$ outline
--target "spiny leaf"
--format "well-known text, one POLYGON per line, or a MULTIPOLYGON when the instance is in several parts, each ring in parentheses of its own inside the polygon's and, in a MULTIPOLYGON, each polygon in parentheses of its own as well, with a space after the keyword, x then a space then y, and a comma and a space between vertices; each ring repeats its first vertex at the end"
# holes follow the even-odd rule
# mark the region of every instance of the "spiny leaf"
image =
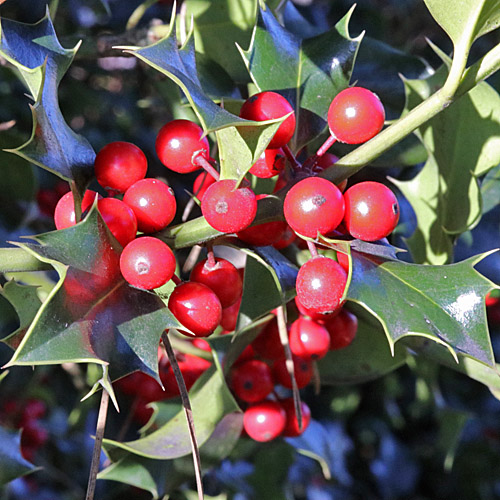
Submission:
POLYGON ((352 10, 331 30, 315 37, 303 40, 280 25, 269 9, 260 8, 250 47, 246 50, 240 49, 252 79, 260 91, 276 91, 283 95, 294 107, 297 121, 296 134, 292 146, 295 151, 314 139, 325 127, 328 108, 334 96, 348 86, 355 57, 362 35, 354 39, 348 35, 348 23, 352 10))
POLYGON ((379 319, 384 329, 392 350, 399 339, 409 336, 422 336, 446 346, 456 360, 458 352, 493 367, 495 362, 487 325, 484 297, 495 285, 475 270, 474 266, 488 254, 479 255, 459 263, 445 266, 427 266, 382 259, 352 252, 352 278, 346 299, 357 302, 379 319))
POLYGON ((20 451, 20 435, 19 431, 10 431, 0 426, 0 485, 4 485, 9 482, 17 478, 36 471, 38 468, 23 458, 23 457, 20 451))
POLYGON ((42 261, 52 264, 61 278, 40 309, 9 364, 16 365, 51 364, 65 362, 94 362, 108 366, 112 380, 138 370, 158 377, 158 365, 157 350, 161 333, 167 328, 180 326, 157 295, 130 287, 121 276, 118 264, 120 247, 111 235, 102 219, 94 207, 85 220, 73 227, 40 235, 33 238, 40 244, 18 244, 42 261))

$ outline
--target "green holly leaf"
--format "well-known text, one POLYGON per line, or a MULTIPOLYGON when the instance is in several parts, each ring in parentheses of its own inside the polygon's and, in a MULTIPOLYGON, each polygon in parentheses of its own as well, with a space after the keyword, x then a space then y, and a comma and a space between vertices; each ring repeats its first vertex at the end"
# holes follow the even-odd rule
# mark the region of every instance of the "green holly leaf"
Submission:
POLYGON ((10 431, 0 426, 0 487, 17 478, 33 472, 40 469, 24 459, 20 451, 20 435, 19 431, 10 431))
MULTIPOLYGON (((453 239, 457 235, 473 227, 479 221, 481 214, 481 196, 478 184, 478 178, 500 163, 500 95, 486 83, 481 83, 460 99, 419 128, 418 133, 428 152, 428 161, 416 177, 408 181, 394 181, 415 209, 418 225, 417 231, 407 242, 415 261, 436 264, 442 264, 451 260, 453 239)), ((405 81, 408 109, 415 107, 443 84, 446 77, 446 66, 443 66, 434 76, 426 80, 413 80, 405 81)))
POLYGON ((456 360, 459 353, 493 367, 495 362, 487 325, 484 297, 495 285, 475 270, 474 266, 488 254, 479 255, 459 263, 443 266, 435 266, 412 264, 394 260, 386 261, 380 258, 352 252, 352 276, 347 298, 361 305, 375 316, 381 323, 393 352, 396 343, 399 339, 410 336, 421 336, 445 346, 456 360))
MULTIPOLYGON (((212 367, 204 373, 189 392, 198 446, 202 446, 210 437, 214 431, 218 422, 226 415, 240 410, 227 386, 220 367, 212 367)), ((172 459, 191 454, 191 445, 184 410, 182 410, 166 424, 150 434, 137 440, 123 443, 108 439, 103 442, 109 453, 114 448, 119 448, 141 456, 157 459, 172 459)))
POLYGON ((348 31, 348 23, 353 9, 337 23, 334 29, 320 35, 303 40, 280 25, 270 10, 260 8, 249 50, 240 50, 252 79, 260 91, 270 90, 279 92, 291 103, 295 110, 297 123, 295 136, 292 142, 292 149, 296 151, 311 141, 325 129, 328 109, 334 96, 348 86, 357 50, 362 37, 350 38, 348 31))
POLYGON ((19 327, 13 332, 0 340, 16 350, 40 308, 42 303, 37 293, 37 287, 31 286, 21 285, 13 281, 9 281, 0 290, 0 295, 7 299, 14 309, 17 314, 19 321, 19 327))
POLYGON ((180 326, 157 295, 130 287, 123 279, 119 270, 119 256, 121 248, 109 232, 95 207, 84 220, 75 226, 62 230, 47 233, 33 237, 38 244, 18 244, 41 261, 51 263, 61 278, 39 310, 8 365, 56 364, 64 362, 92 362, 109 366, 110 378, 115 379, 137 370, 142 371, 158 378, 158 364, 157 349, 161 334, 167 328, 180 326))
POLYGON ((491 210, 500 204, 500 163, 498 166, 490 170, 484 178, 481 184, 482 209, 483 213, 485 213, 491 210))

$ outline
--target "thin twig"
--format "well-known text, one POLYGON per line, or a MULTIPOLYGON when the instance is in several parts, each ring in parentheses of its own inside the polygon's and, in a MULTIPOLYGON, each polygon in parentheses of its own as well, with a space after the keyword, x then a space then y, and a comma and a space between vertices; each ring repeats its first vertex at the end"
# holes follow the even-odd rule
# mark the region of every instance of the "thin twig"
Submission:
POLYGON ((169 339, 167 333, 163 331, 162 340, 168 356, 179 390, 183 407, 184 409, 188 426, 192 450, 197 488, 199 500, 204 500, 201 472, 201 461, 196 436, 192 411, 186 386, 169 339))

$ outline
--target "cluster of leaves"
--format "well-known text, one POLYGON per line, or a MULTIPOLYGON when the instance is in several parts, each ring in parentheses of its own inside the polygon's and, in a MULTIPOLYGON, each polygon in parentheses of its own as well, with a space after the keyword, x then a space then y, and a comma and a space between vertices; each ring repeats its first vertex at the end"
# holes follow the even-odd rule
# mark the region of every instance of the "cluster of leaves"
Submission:
MULTIPOLYGON (((406 242, 414 263, 398 260, 392 247, 341 241, 322 241, 329 247, 349 252, 353 270, 346 298, 360 318, 360 330, 352 346, 328 355, 319 365, 322 384, 354 384, 375 379, 415 360, 415 354, 454 369, 498 392, 500 383, 485 314, 484 297, 495 285, 473 268, 488 254, 477 255, 451 265, 458 236, 476 227, 486 210, 495 207, 498 188, 500 97, 492 87, 482 81, 448 108, 420 123, 416 132, 378 158, 376 165, 409 167, 426 162, 411 180, 393 180, 416 212, 416 229, 406 242)), ((187 18, 194 16, 191 31, 184 35, 185 27, 173 17, 162 39, 144 47, 121 48, 172 80, 180 89, 201 126, 217 141, 222 178, 242 179, 266 147, 280 122, 258 123, 241 120, 236 111, 242 100, 241 85, 250 81, 259 90, 280 91, 295 107, 298 126, 290 147, 295 153, 309 147, 311 152, 326 136, 326 114, 332 97, 355 80, 377 91, 393 117, 408 115, 421 103, 429 103, 436 90, 450 87, 449 77, 462 60, 463 65, 454 82, 456 91, 465 80, 465 64, 472 42, 499 25, 500 9, 495 1, 468 1, 458 13, 450 1, 425 0, 432 15, 452 40, 455 50, 453 62, 435 48, 444 64, 434 73, 426 63, 362 36, 351 38, 348 27, 353 8, 330 29, 318 34, 289 1, 279 12, 253 1, 232 11, 229 1, 219 1, 206 12, 198 2, 185 0, 187 18), (394 87, 386 88, 365 69, 372 60, 378 60, 394 87), (405 74, 404 86, 397 79, 398 71, 405 74), (406 106, 400 109, 404 91, 406 106)), ((15 351, 7 366, 73 363, 97 363, 105 371, 91 392, 100 384, 114 397, 110 381, 139 370, 158 378, 157 347, 163 329, 179 326, 164 304, 169 292, 154 294, 130 288, 118 274, 108 273, 120 251, 94 207, 84 221, 73 228, 37 235, 32 243, 16 243, 21 253, 55 269, 59 278, 42 302, 34 289, 10 281, 1 289, 1 299, 19 316, 20 326, 1 339, 15 351)), ((15 69, 34 100, 32 138, 11 152, 71 183, 74 193, 83 193, 93 176, 94 150, 88 141, 68 126, 58 105, 59 86, 80 48, 63 49, 48 15, 32 26, 2 19, 0 53, 15 69)), ((286 256, 270 248, 244 250, 248 255, 243 298, 234 342, 214 337, 211 343, 215 365, 195 385, 190 394, 203 460, 209 463, 226 458, 236 445, 241 429, 241 414, 226 385, 219 358, 233 359, 250 342, 262 317, 294 297, 295 264, 300 263, 301 253, 286 256)), ((177 466, 170 460, 188 455, 192 451, 180 406, 158 404, 157 429, 131 441, 108 440, 104 446, 112 463, 99 476, 139 486, 157 497, 165 492, 165 472, 177 466)), ((220 237, 201 217, 166 230, 163 237, 177 250, 220 237)), ((31 469, 19 456, 0 456, 8 480, 31 469)), ((291 444, 324 462, 328 450, 309 449, 322 431, 313 427, 314 436, 291 444)), ((348 150, 340 147, 341 162, 324 175, 337 179, 351 175, 348 150)), ((280 216, 279 201, 259 207, 258 220, 263 222, 280 216)))

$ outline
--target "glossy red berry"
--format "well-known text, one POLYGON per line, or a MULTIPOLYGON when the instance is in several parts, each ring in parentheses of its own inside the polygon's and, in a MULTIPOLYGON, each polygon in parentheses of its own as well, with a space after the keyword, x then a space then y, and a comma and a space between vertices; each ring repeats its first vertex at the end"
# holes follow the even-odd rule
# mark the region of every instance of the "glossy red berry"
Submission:
MULTIPOLYGON (((310 359, 296 356, 293 356, 294 374, 298 388, 301 389, 307 386, 311 380, 313 375, 313 366, 310 359)), ((292 389, 292 381, 286 365, 286 359, 277 360, 273 365, 273 375, 275 382, 289 389, 292 389)))
POLYGON ((220 180, 209 186, 204 195, 201 204, 201 209, 204 216, 210 226, 219 231, 225 233, 231 233, 241 231, 250 225, 254 220, 257 210, 257 200, 253 191, 249 188, 240 188, 236 189, 236 180, 220 180))
POLYGON ((324 170, 335 164, 339 159, 336 155, 326 152, 316 160, 316 162, 312 169, 312 171, 316 173, 320 173, 324 170))
POLYGON ((214 178, 205 171, 204 171, 198 175, 195 180, 193 184, 193 194, 200 200, 202 199, 205 193, 209 186, 216 182, 214 178))
POLYGON ((283 432, 283 436, 288 437, 296 437, 301 435, 309 426, 311 419, 311 413, 309 407, 305 402, 301 401, 302 426, 300 428, 297 418, 293 398, 287 398, 279 401, 286 413, 286 424, 283 432))
POLYGON ((285 357, 284 349, 280 339, 279 333, 278 324, 276 319, 272 319, 262 330, 257 337, 253 340, 252 345, 256 353, 261 357, 270 360, 277 360, 285 357))
POLYGON ((100 185, 106 189, 123 192, 135 182, 145 177, 147 170, 147 160, 142 150, 133 144, 128 142, 116 141, 108 144, 101 149, 96 156, 94 166, 96 178, 100 185))
POLYGON ((296 287, 298 299, 305 307, 313 312, 322 313, 330 313, 336 311, 342 304, 341 300, 347 283, 347 273, 340 264, 332 259, 321 256, 317 256, 308 260, 299 270, 296 281, 296 287))
POLYGON ((229 332, 236 330, 238 316, 241 303, 241 296, 234 304, 222 310, 222 316, 220 324, 223 329, 229 332))
POLYGON ((331 132, 335 137, 339 141, 350 144, 359 144, 367 141, 379 133, 383 126, 385 118, 385 110, 380 100, 377 95, 367 89, 360 87, 350 87, 340 92, 333 100, 328 111, 328 124, 331 132))
POLYGON ((192 270, 190 276, 190 280, 195 282, 202 283, 214 291, 221 303, 222 308, 226 308, 234 304, 242 296, 243 283, 237 268, 230 262, 222 258, 218 258, 212 263, 209 259, 205 259, 196 264, 192 270))
POLYGON ((176 261, 173 253, 166 243, 156 238, 146 236, 134 240, 127 244, 120 256, 120 270, 125 280, 131 285, 138 288, 149 290, 160 287, 169 281, 172 277, 175 271, 176 265, 176 261))
POLYGON ((249 173, 259 178, 271 178, 280 173, 285 168, 285 157, 281 149, 266 149, 249 171, 249 173))
POLYGON ((220 302, 216 294, 212 290, 202 283, 190 282, 186 282, 176 286, 169 298, 168 306, 170 310, 179 322, 193 333, 185 333, 189 336, 205 337, 210 335, 217 327, 221 321, 222 309, 220 302))
POLYGON ((184 119, 178 119, 169 122, 162 127, 159 132, 156 141, 156 152, 161 162, 169 169, 179 173, 188 173, 199 169, 200 167, 194 164, 192 160, 194 154, 199 152, 204 158, 209 159, 209 144, 207 138, 203 137, 203 131, 201 127, 195 123, 184 119))
POLYGON ((147 234, 159 231, 167 226, 172 221, 175 216, 176 210, 176 200, 173 190, 163 182, 157 179, 147 178, 138 181, 128 188, 122 200, 133 210, 137 220, 138 230, 147 234))
POLYGON ((315 321, 320 321, 324 319, 327 315, 313 311, 305 307, 304 306, 300 301, 299 297, 297 295, 294 300, 296 306, 301 316, 304 316, 309 318, 315 321))
POLYGON ((290 245, 295 241, 297 237, 295 233, 290 227, 287 223, 286 227, 284 232, 281 237, 277 241, 273 243, 273 247, 279 250, 286 248, 290 245))
MULTIPOLYGON (((240 111, 240 117, 248 120, 259 121, 264 121, 283 117, 294 110, 288 101, 278 93, 266 91, 255 94, 245 101, 240 111)), ((290 141, 295 131, 296 120, 293 112, 280 126, 268 146, 269 149, 277 149, 282 147, 290 141)))
POLYGON ((328 332, 324 326, 310 319, 304 317, 300 317, 292 323, 289 336, 290 349, 294 355, 308 359, 314 360, 323 358, 329 350, 330 344, 330 337, 328 332))
POLYGON ((237 398, 249 403, 253 403, 264 400, 270 394, 274 387, 271 369, 267 364, 260 360, 252 359, 253 360, 244 361, 233 366, 231 371, 230 380, 230 384, 233 391, 237 398))
MULTIPOLYGON (((70 191, 60 198, 56 206, 54 213, 54 219, 55 225, 58 230, 70 227, 76 224, 73 193, 70 191)), ((89 210, 93 203, 97 194, 95 191, 87 190, 84 195, 82 201, 81 208, 82 214, 89 210)), ((102 198, 100 194, 98 198, 102 198)))
POLYGON ((399 219, 399 206, 395 195, 388 187, 381 183, 370 181, 365 181, 352 186, 345 192, 344 197, 346 205, 346 209, 344 223, 349 233, 355 238, 365 241, 375 241, 388 236, 395 228, 399 219))
POLYGON ((131 208, 122 201, 114 198, 104 198, 98 201, 97 207, 104 221, 113 235, 123 248, 124 247, 135 238, 137 231, 137 221, 134 213, 131 208))
POLYGON ((247 408, 244 413, 243 420, 244 429, 250 438, 259 442, 265 442, 270 441, 280 436, 285 428, 286 422, 286 413, 281 404, 275 401, 266 400, 252 405, 247 408))
POLYGON ((356 316, 345 308, 342 308, 339 314, 326 319, 324 322, 324 327, 328 330, 330 337, 330 350, 337 350, 346 347, 352 343, 356 335, 358 327, 358 320, 356 316))
POLYGON ((284 203, 284 215, 287 222, 294 231, 304 236, 315 238, 318 233, 324 235, 335 229, 340 223, 344 215, 344 200, 341 191, 332 183, 324 178, 316 177, 308 177, 295 184, 287 193, 284 203))

